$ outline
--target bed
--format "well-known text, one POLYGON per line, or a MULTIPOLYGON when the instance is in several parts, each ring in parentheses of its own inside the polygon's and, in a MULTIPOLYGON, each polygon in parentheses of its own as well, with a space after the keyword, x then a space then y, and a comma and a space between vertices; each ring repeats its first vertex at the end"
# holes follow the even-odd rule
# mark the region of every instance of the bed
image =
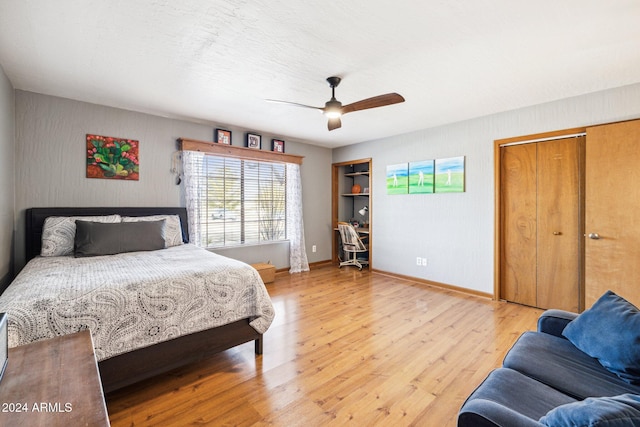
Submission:
MULTIPOLYGON (((109 392, 196 361, 243 343, 255 341, 255 354, 262 354, 263 335, 274 317, 273 306, 258 273, 247 264, 217 255, 188 244, 188 223, 185 208, 33 208, 26 211, 26 265, 0 298, 0 310, 8 313, 9 341, 12 346, 87 329, 91 330, 104 392, 109 392), (176 232, 178 243, 165 249, 138 251, 97 256, 77 257, 50 252, 50 236, 45 236, 43 246, 43 228, 46 219, 82 216, 107 218, 113 215, 118 216, 118 222, 150 221, 143 227, 155 227, 157 215, 181 218, 176 232)), ((163 233, 170 222, 161 220, 163 233)), ((93 222, 82 226, 98 226, 93 222)))

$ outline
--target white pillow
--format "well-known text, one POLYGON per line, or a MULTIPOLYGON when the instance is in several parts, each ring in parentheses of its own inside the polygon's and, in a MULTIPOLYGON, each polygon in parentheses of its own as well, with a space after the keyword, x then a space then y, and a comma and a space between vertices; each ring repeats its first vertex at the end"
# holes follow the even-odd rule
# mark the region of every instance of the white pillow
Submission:
POLYGON ((40 255, 44 257, 73 255, 74 250, 74 242, 76 231, 76 226, 75 221, 79 220, 108 223, 118 223, 122 221, 120 215, 109 215, 105 216, 83 216, 61 217, 52 216, 46 218, 43 226, 41 251, 40 255))
POLYGON ((133 217, 126 216, 122 217, 122 222, 156 221, 165 220, 164 235, 165 243, 165 247, 169 247, 181 245, 183 244, 182 230, 180 218, 178 215, 155 215, 151 216, 133 217))

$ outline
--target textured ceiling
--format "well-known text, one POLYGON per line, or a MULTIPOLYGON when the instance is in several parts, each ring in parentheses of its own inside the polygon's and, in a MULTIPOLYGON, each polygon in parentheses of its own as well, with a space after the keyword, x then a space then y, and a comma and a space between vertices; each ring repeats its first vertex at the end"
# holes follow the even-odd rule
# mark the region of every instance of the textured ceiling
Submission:
POLYGON ((15 88, 165 116, 246 128, 330 147, 360 142, 624 85, 640 82, 640 0, 542 0, 534 1, 494 0, 351 0, 347 1, 241 0, 0 0, 0 64, 15 88), (406 98, 405 103, 345 115, 342 128, 329 133, 324 116, 313 110, 268 103, 264 99, 278 99, 319 106, 331 97, 325 78, 333 74, 344 78, 335 96, 345 104, 388 92, 398 92, 406 98))

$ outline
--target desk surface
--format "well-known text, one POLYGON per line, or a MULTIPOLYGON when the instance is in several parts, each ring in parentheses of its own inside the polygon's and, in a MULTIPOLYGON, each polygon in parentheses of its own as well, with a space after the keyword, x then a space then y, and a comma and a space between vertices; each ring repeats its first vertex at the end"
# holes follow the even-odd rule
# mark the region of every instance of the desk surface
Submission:
MULTIPOLYGON (((354 227, 355 231, 361 234, 369 234, 369 228, 359 227, 354 227)), ((338 231, 339 230, 338 228, 334 228, 334 231, 338 231)))
POLYGON ((9 349, 7 367, 0 384, 0 426, 110 426, 91 338, 89 330, 78 333, 59 337, 9 349))

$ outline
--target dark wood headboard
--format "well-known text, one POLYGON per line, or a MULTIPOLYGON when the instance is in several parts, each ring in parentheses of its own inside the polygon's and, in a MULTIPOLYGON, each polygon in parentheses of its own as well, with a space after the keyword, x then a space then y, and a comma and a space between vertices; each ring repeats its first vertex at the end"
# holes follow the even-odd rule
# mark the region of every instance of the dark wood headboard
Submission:
POLYGON ((40 254, 43 225, 46 218, 52 216, 94 216, 118 214, 122 216, 176 215, 179 215, 182 227, 183 241, 188 243, 188 221, 186 208, 180 207, 74 207, 64 208, 56 207, 51 208, 31 208, 26 210, 26 242, 25 246, 26 250, 26 262, 40 254))

